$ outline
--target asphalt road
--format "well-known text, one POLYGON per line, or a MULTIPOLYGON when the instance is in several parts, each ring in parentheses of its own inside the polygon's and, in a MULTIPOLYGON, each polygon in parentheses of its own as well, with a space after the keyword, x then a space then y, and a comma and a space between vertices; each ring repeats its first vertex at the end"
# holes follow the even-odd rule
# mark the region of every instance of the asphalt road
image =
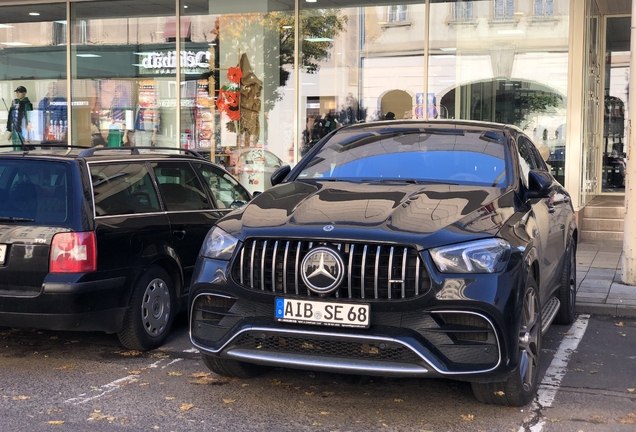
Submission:
POLYGON ((147 353, 132 352, 121 347, 115 336, 98 333, 72 333, 0 328, 0 431, 236 431, 521 431, 585 431, 635 431, 636 424, 636 321, 609 317, 580 316, 574 326, 553 326, 544 337, 542 364, 543 382, 536 402, 523 408, 503 408, 480 404, 473 397, 469 384, 445 380, 403 379, 352 376, 282 369, 275 369, 258 378, 246 380, 220 378, 209 372, 189 343, 185 323, 181 320, 164 348, 147 353))

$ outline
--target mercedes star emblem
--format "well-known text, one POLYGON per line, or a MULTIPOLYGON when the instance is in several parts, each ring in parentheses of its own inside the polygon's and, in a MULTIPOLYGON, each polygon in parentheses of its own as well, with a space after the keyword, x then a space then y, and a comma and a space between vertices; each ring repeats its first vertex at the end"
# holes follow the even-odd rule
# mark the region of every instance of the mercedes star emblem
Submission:
POLYGON ((302 280, 307 285, 310 290, 320 294, 325 294, 336 290, 344 277, 344 264, 342 259, 336 251, 326 247, 319 247, 310 251, 305 257, 302 262, 301 271, 302 280))

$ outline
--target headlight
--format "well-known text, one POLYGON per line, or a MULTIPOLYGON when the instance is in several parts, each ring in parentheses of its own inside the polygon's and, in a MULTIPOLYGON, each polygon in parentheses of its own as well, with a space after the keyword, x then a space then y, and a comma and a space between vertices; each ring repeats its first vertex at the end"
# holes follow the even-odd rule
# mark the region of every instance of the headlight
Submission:
POLYGON ((232 256, 236 247, 238 240, 221 229, 217 227, 215 227, 209 231, 201 247, 200 254, 201 255, 207 258, 225 260, 229 260, 232 256))
POLYGON ((503 270, 510 256, 510 247, 509 243, 501 239, 487 239, 445 247, 431 249, 431 256, 439 271, 443 273, 494 273, 503 270))

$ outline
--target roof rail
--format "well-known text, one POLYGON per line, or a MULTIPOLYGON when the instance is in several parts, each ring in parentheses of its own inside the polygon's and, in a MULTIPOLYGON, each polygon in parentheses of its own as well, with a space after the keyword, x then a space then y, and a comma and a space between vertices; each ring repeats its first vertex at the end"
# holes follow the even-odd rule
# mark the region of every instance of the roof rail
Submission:
POLYGON ((0 145, 0 149, 5 148, 12 148, 21 147, 20 151, 27 151, 34 150, 38 148, 46 150, 47 149, 90 149, 90 147, 84 146, 70 145, 66 143, 58 142, 43 142, 41 143, 27 143, 15 145, 11 144, 6 145, 4 144, 0 145))
POLYGON ((206 159, 201 154, 195 151, 188 149, 172 147, 141 146, 134 146, 132 147, 125 146, 121 147, 97 147, 87 148, 79 153, 78 157, 85 157, 92 156, 99 152, 106 151, 117 151, 128 152, 133 155, 138 155, 140 154, 139 150, 152 150, 156 152, 170 151, 188 154, 201 159, 206 159))

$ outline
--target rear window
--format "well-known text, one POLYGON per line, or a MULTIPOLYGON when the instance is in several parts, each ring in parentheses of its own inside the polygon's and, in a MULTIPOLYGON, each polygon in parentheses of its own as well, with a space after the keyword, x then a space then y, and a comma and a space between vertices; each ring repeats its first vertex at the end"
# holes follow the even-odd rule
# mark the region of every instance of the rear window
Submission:
POLYGON ((39 161, 22 158, 20 159, 0 159, 0 218, 14 218, 40 225, 51 225, 56 226, 68 223, 72 214, 71 195, 69 191, 71 167, 67 163, 51 161, 39 161))
POLYGON ((422 128, 402 129, 355 129, 337 134, 328 142, 320 150, 299 174, 297 179, 324 179, 354 181, 417 181, 504 187, 507 183, 506 174, 506 154, 504 148, 504 138, 501 132, 497 131, 450 129, 426 129, 422 128))

